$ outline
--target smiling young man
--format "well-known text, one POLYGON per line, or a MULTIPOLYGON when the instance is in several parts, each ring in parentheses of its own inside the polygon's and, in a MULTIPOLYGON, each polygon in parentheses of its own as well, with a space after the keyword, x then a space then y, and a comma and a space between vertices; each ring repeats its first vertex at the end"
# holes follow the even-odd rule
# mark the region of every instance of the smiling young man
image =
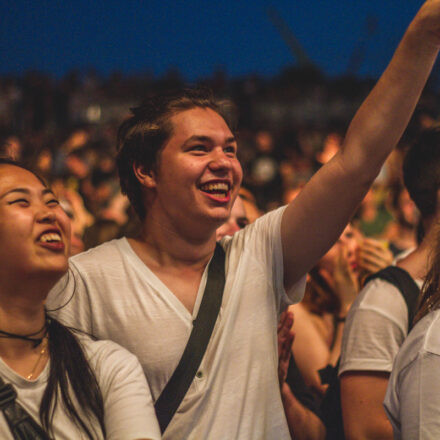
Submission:
MULTIPOLYGON (((187 91, 180 94, 155 96, 133 111, 133 116, 123 123, 119 133, 118 165, 122 187, 142 221, 142 232, 138 238, 112 241, 71 259, 70 274, 52 293, 49 308, 62 307, 58 316, 66 323, 119 343, 137 355, 148 379, 154 400, 158 398, 180 360, 199 309, 207 277, 207 269, 216 244, 216 229, 227 220, 241 182, 242 172, 236 156, 237 143, 223 107, 210 96, 197 91, 187 91)), ((279 312, 283 304, 301 300, 304 275, 339 236, 350 217, 379 171, 383 162, 400 137, 409 119, 435 60, 440 43, 440 0, 429 0, 423 7, 411 24, 387 69, 356 115, 347 133, 342 150, 315 175, 290 205, 265 215, 254 223, 221 242, 226 254, 226 281, 220 313, 198 372, 164 435, 165 439, 290 439, 279 392, 277 370, 278 361, 276 332, 279 312)))

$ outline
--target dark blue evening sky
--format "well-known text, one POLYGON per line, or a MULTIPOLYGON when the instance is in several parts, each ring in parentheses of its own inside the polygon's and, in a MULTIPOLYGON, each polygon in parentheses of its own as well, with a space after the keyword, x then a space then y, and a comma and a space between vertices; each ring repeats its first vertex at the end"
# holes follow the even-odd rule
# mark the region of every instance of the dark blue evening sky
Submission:
POLYGON ((365 27, 366 16, 376 16, 378 24, 376 32, 365 43, 365 58, 360 74, 377 76, 384 68, 410 20, 423 2, 419 0, 288 0, 218 1, 214 2, 193 0, 179 1, 151 1, 129 0, 123 1, 77 1, 3 0, 0 7, 0 74, 10 73, 19 74, 31 68, 60 76, 72 68, 85 69, 92 66, 105 75, 117 69, 125 73, 149 72, 157 76, 174 67, 179 69, 186 79, 193 80, 210 74, 221 66, 230 77, 253 73, 272 75, 294 62, 294 58, 266 14, 267 6, 273 6, 286 21, 313 61, 326 72, 333 75, 345 72, 350 55, 366 34, 365 27))

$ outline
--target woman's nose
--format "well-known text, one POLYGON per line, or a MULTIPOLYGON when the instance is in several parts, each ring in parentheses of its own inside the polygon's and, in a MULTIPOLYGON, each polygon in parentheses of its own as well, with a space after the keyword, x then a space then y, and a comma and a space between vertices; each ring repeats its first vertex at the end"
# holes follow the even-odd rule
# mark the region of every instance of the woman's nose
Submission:
POLYGON ((46 207, 43 207, 38 214, 38 221, 44 223, 51 223, 55 222, 56 218, 54 211, 46 207))

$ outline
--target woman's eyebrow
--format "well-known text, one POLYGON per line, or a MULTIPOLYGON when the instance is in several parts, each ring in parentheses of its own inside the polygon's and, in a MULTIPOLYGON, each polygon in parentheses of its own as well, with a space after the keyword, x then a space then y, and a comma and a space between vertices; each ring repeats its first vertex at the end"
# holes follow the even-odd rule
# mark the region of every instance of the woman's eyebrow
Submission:
POLYGON ((54 192, 49 188, 45 188, 44 190, 43 188, 42 195, 44 195, 49 194, 55 196, 54 192))
POLYGON ((0 196, 0 200, 9 194, 16 192, 25 194, 29 195, 30 193, 30 191, 28 189, 24 188, 14 188, 12 189, 7 191, 7 192, 0 196))
MULTIPOLYGON (((10 190, 9 190, 2 195, 0 196, 0 200, 1 199, 8 195, 8 194, 15 193, 15 192, 24 194, 28 195, 30 194, 30 190, 26 188, 14 188, 10 190)), ((42 195, 44 195, 49 194, 54 195, 53 191, 51 189, 47 188, 46 188, 42 190, 42 195)))

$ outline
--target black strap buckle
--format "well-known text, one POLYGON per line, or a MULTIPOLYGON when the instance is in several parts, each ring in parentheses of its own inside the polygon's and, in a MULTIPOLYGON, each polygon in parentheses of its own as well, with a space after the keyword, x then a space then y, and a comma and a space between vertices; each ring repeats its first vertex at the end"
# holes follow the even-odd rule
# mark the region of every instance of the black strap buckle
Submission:
POLYGON ((0 387, 0 408, 2 409, 6 407, 11 403, 15 401, 17 394, 15 390, 11 384, 4 384, 4 385, 0 387))

